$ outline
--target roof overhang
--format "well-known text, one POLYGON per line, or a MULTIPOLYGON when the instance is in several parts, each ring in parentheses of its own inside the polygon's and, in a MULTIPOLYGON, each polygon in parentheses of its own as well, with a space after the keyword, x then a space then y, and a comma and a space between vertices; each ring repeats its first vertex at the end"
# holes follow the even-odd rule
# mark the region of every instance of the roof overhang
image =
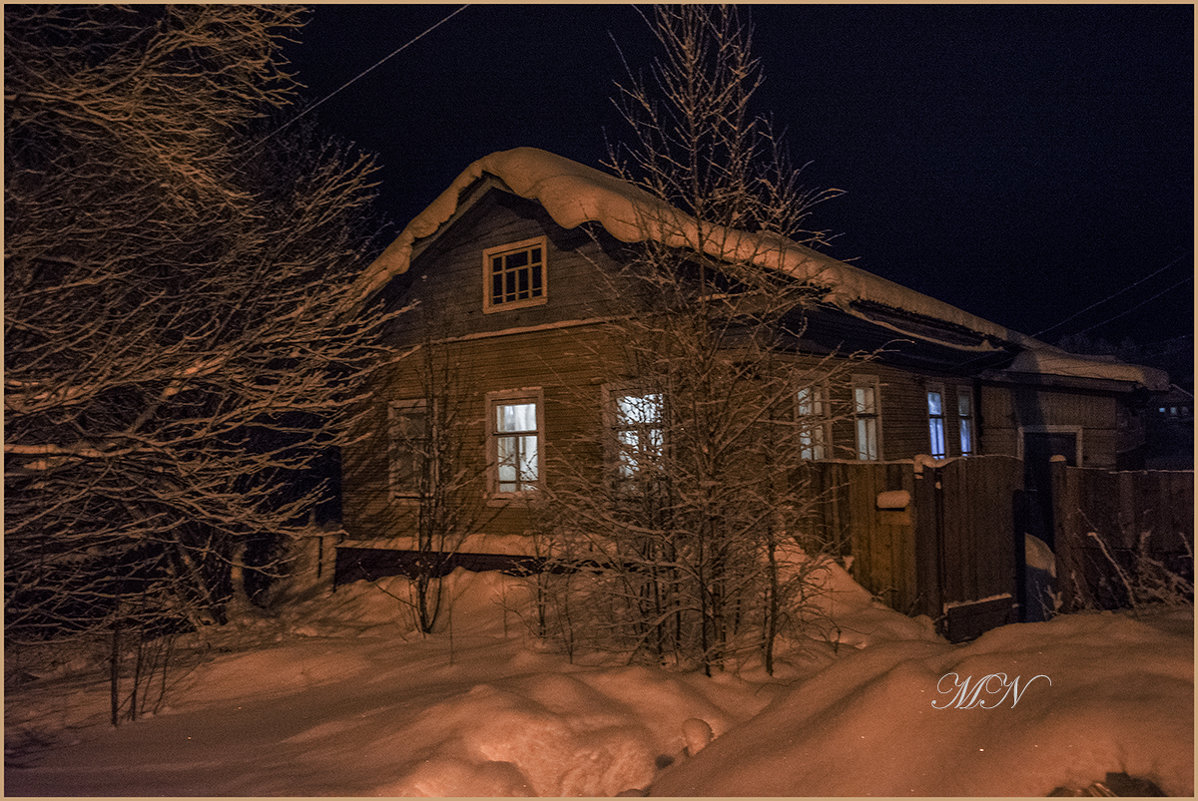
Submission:
POLYGON ((731 229, 702 222, 614 176, 536 148, 517 148, 491 154, 470 164, 429 206, 412 220, 358 280, 357 296, 362 303, 411 267, 411 261, 493 187, 539 204, 556 224, 567 230, 595 222, 618 241, 629 243, 652 241, 671 247, 694 249, 708 257, 733 263, 750 264, 787 274, 818 291, 823 303, 902 337, 977 356, 980 367, 1015 351, 1014 361, 993 379, 1024 383, 1056 381, 1058 385, 1084 383, 1094 387, 1168 389, 1168 376, 1159 370, 1100 359, 1077 356, 779 236, 731 229))

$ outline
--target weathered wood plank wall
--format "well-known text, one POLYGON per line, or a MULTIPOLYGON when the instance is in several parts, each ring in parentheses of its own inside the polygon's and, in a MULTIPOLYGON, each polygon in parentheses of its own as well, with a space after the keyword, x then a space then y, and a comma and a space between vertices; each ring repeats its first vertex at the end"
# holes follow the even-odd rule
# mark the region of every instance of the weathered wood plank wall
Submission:
POLYGON ((1192 471, 1113 471, 1073 467, 1060 462, 1053 463, 1053 517, 1058 583, 1066 609, 1127 607, 1163 599, 1171 593, 1175 596, 1188 584, 1191 599, 1194 570, 1194 475, 1192 471), (1176 579, 1183 582, 1170 588, 1169 582, 1176 579))

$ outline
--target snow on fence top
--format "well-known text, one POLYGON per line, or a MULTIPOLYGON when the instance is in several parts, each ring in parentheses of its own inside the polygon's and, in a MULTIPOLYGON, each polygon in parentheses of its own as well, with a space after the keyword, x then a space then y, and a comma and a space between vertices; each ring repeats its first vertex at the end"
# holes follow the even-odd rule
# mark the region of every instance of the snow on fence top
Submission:
MULTIPOLYGON (((1167 388, 1167 377, 1157 370, 1078 357, 866 271, 827 256, 775 234, 747 232, 704 223, 619 178, 537 148, 522 147, 493 153, 472 163, 432 203, 406 226, 394 242, 368 267, 359 282, 358 298, 365 300, 395 276, 407 272, 416 242, 436 234, 457 211, 462 193, 485 175, 493 176, 515 195, 539 203, 557 224, 569 230, 585 223, 599 223, 612 237, 627 243, 654 241, 672 247, 697 249, 713 258, 781 271, 825 292, 823 302, 879 325, 852 305, 856 302, 870 302, 965 328, 985 337, 1034 351, 1017 371, 1132 381, 1154 389, 1167 388)), ((966 347, 958 343, 944 343, 961 350, 997 350, 990 341, 966 347)), ((909 337, 928 340, 930 336, 889 326, 909 337)))

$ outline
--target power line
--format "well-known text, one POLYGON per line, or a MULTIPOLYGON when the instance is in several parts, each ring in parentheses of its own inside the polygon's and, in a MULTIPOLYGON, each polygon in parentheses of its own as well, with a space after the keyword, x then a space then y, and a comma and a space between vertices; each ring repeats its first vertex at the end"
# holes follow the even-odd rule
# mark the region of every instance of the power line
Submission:
POLYGON ((419 40, 467 8, 469 4, 461 6, 425 30, 322 98, 315 103, 309 106, 289 121, 268 134, 248 150, 246 156, 251 155, 274 136, 321 105, 419 40))
POLYGON ((1124 316, 1163 295, 1192 280, 1194 275, 1187 275, 1186 277, 1139 303, 1117 314, 1078 332, 1075 335, 1083 334, 1119 318, 1124 316))
MULTIPOLYGON (((1031 335, 1033 338, 1060 326, 1089 310, 1111 299, 1161 273, 1173 266, 1188 254, 1187 252, 1176 258, 1163 267, 1115 292, 1057 323, 1031 335)), ((1077 333, 1082 334, 1121 317, 1135 310, 1192 279, 1193 274, 1186 277, 1138 304, 1077 333)), ((959 367, 963 368, 982 362, 995 354, 980 354, 961 363, 959 367)), ((1163 340, 1167 342, 1174 340, 1163 340)))
POLYGON ((1075 313, 1055 324, 1041 330, 1030 336, 1036 337, 1061 326, 1090 310, 1107 302, 1170 268, 1190 254, 1186 252, 1179 256, 1161 268, 1124 287, 1075 313))

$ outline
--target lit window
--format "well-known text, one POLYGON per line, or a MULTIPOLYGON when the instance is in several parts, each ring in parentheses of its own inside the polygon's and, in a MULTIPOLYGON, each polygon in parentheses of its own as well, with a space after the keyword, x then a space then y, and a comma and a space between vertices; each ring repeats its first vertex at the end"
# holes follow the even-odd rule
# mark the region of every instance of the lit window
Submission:
POLYGON ((938 387, 927 391, 927 400, 931 455, 936 458, 944 458, 946 454, 944 407, 943 400, 943 389, 938 387))
POLYGON ((526 492, 536 490, 540 476, 539 429, 539 396, 525 396, 515 397, 509 395, 490 398, 491 412, 490 416, 492 448, 491 455, 493 461, 492 484, 494 491, 505 494, 526 492))
POLYGON ((827 388, 823 386, 812 386, 799 389, 797 397, 800 455, 802 459, 819 460, 827 458, 830 439, 828 428, 828 403, 827 388))
POLYGON ((877 377, 869 376, 853 376, 854 417, 857 458, 861 460, 880 460, 880 419, 878 399, 879 390, 877 377))
POLYGON ((636 394, 632 393, 617 393, 612 396, 612 422, 616 448, 616 463, 617 477, 624 481, 644 474, 659 462, 662 453, 663 441, 662 419, 663 415, 663 402, 661 393, 636 394))
POLYGON ((425 400, 403 400, 390 404, 388 418, 390 467, 389 471, 391 494, 398 497, 418 497, 425 488, 426 467, 429 462, 429 422, 425 400))
POLYGON ((961 455, 969 455, 973 453, 973 430, 972 395, 968 389, 958 389, 958 411, 960 431, 961 455))
POLYGON ((545 257, 546 253, 546 239, 543 237, 485 250, 483 255, 485 312, 540 304, 546 302, 547 282, 545 257))

